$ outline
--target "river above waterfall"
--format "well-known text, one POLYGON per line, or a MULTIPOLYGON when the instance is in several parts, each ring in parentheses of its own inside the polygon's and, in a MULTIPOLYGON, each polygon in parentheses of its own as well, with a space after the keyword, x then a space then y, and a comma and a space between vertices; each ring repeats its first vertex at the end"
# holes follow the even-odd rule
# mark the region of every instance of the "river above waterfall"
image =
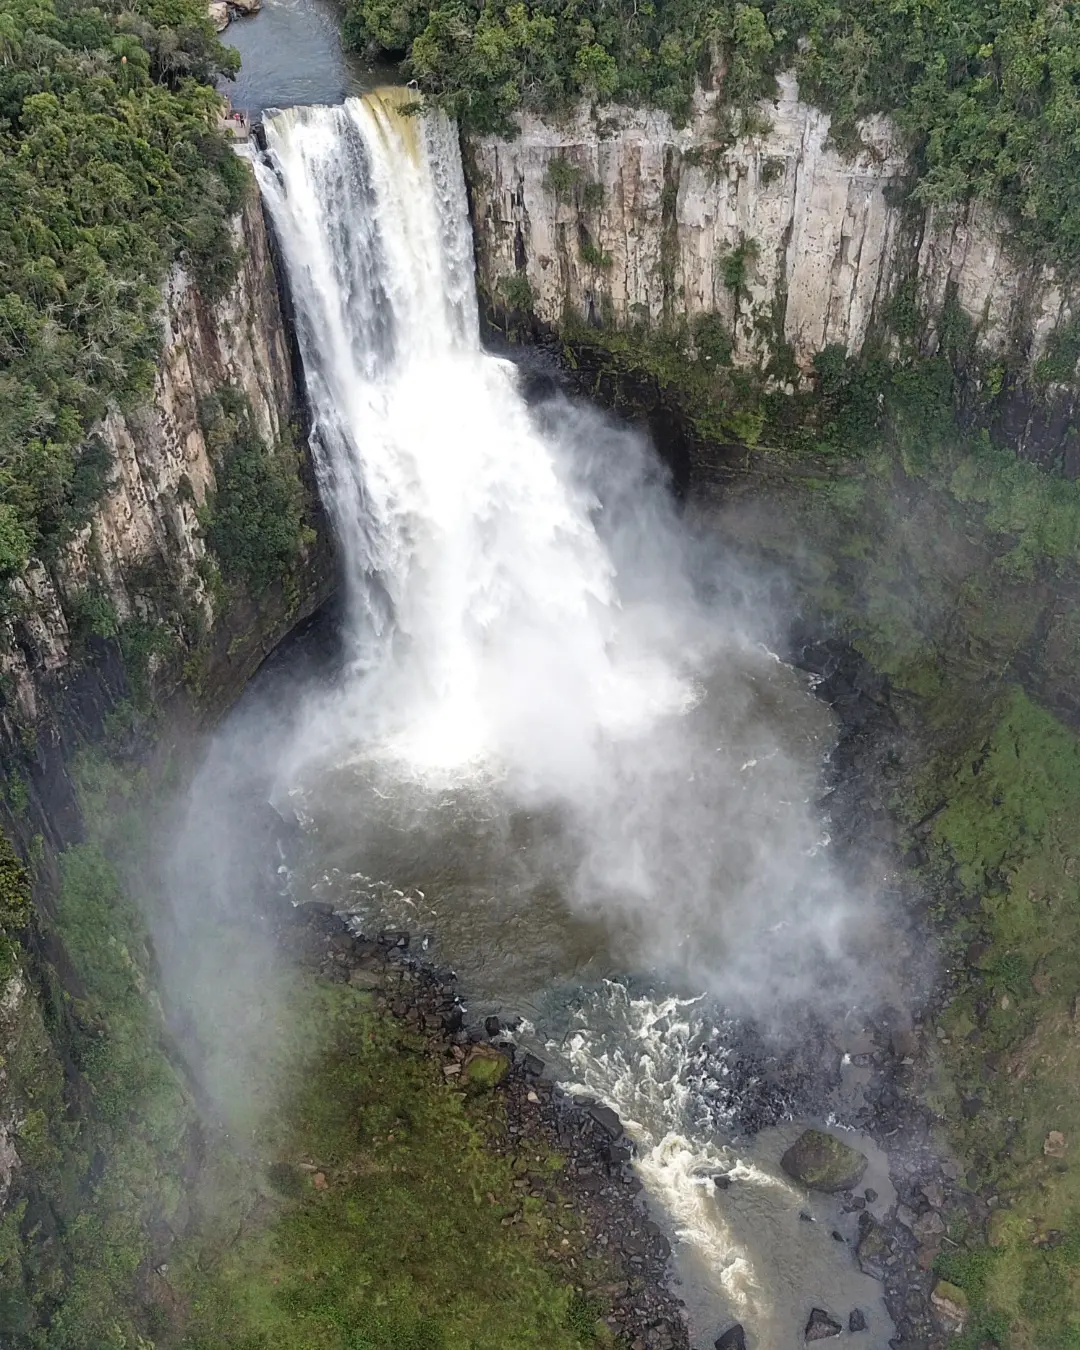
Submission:
POLYGON ((234 19, 221 37, 222 42, 238 50, 243 64, 235 81, 222 81, 221 90, 230 96, 233 106, 257 118, 266 108, 310 104, 332 104, 375 87, 394 75, 389 68, 366 62, 357 54, 344 50, 341 39, 342 6, 335 0, 263 0, 259 14, 234 19))
MULTIPOLYGON (((416 115, 406 90, 381 90, 336 106, 286 108, 265 118, 267 150, 253 162, 288 273, 312 420, 311 447, 341 556, 340 659, 327 680, 280 675, 263 705, 257 688, 220 738, 194 790, 207 890, 229 891, 242 847, 230 836, 209 848, 207 831, 234 827, 237 801, 262 794, 302 836, 281 867, 293 899, 329 901, 363 929, 401 928, 430 960, 455 967, 478 1011, 494 1010, 566 1085, 615 1106, 637 1144, 639 1173, 673 1246, 694 1336, 702 1344, 735 1319, 745 1321, 752 1350, 799 1345, 810 1308, 864 1312, 869 1350, 884 1350, 892 1331, 878 1285, 854 1266, 855 1215, 828 1197, 809 1198, 782 1175, 777 1162, 805 1100, 789 1090, 780 1065, 813 1016, 858 1033, 883 981, 882 930, 874 893, 853 886, 831 855, 823 773, 834 729, 809 680, 774 655, 776 578, 747 575, 707 531, 691 535, 677 514, 656 449, 640 433, 558 393, 530 404, 514 364, 485 353, 479 340, 471 235, 455 129, 439 114, 416 115)), ((879 1206, 889 1200, 887 1178, 875 1167, 879 1206)))

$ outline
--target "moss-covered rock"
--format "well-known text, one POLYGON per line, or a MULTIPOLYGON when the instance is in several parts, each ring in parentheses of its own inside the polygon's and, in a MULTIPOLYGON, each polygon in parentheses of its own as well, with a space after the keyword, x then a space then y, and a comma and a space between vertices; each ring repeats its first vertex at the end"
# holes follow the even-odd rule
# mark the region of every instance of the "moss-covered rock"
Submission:
POLYGON ((853 1188, 861 1179, 867 1166, 866 1156, 833 1136, 817 1129, 809 1129, 785 1152, 781 1160, 781 1165, 787 1174, 809 1188, 831 1193, 853 1188))
POLYGON ((509 1071, 509 1061, 503 1053, 487 1045, 477 1045, 469 1053, 464 1062, 463 1075, 468 1084, 478 1090, 491 1090, 504 1079, 509 1071))

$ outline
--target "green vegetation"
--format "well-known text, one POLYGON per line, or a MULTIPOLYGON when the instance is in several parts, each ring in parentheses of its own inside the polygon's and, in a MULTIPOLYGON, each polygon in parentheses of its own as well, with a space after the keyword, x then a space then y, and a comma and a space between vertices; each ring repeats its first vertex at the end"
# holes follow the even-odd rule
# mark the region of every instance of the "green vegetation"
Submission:
POLYGON ((544 188, 557 199, 564 201, 569 200, 583 177, 583 171, 561 156, 553 156, 548 162, 544 179, 544 188))
POLYGON ((199 515, 206 539, 226 581, 245 584, 252 595, 259 595, 275 582, 282 581, 295 565, 301 550, 310 537, 303 523, 303 502, 297 470, 297 456, 288 440, 269 451, 256 431, 247 401, 233 390, 223 389, 200 409, 207 441, 215 460, 216 488, 199 515))
POLYGON ((490 1136, 505 1137, 499 1095, 461 1093, 448 1084, 424 1042, 391 1020, 371 1013, 366 996, 346 988, 295 983, 270 1019, 277 1038, 258 1074, 282 1085, 284 1106, 259 1120, 255 1164, 267 1178, 247 1219, 221 1226, 220 1236, 170 1265, 168 1302, 182 1301, 191 1312, 179 1344, 188 1350, 275 1345, 294 1350, 503 1350, 508 1346, 566 1350, 591 1341, 597 1314, 544 1256, 551 1221, 549 1207, 513 1186, 526 1168, 550 1175, 551 1157, 499 1158, 489 1147, 490 1136))
POLYGON ((857 143, 856 120, 871 113, 891 113, 912 145, 916 200, 926 204, 954 204, 977 198, 1006 211, 1029 251, 1071 269, 1080 253, 1080 198, 1073 187, 1080 178, 1080 14, 1054 0, 900 0, 888 5, 866 0, 838 5, 818 0, 714 0, 704 5, 691 0, 585 0, 525 0, 489 5, 477 0, 423 6, 412 0, 349 0, 345 29, 347 41, 405 59, 405 71, 472 129, 513 133, 512 114, 525 107, 554 113, 581 97, 656 106, 685 121, 695 83, 721 71, 729 140, 738 111, 743 131, 760 130, 755 102, 772 91, 776 69, 794 63, 805 94, 833 115, 833 135, 847 147, 857 143))
MULTIPOLYGON (((18 951, 16 940, 29 921, 30 903, 30 883, 26 870, 6 836, 0 833, 0 991, 16 967, 18 951)), ((10 786, 7 795, 11 796, 10 786)))
POLYGON ((89 433, 112 401, 123 406, 148 394, 160 342, 157 320, 158 284, 174 259, 191 267, 208 295, 229 283, 236 262, 226 221, 248 190, 249 174, 216 130, 218 99, 208 81, 236 67, 236 54, 218 44, 199 0, 139 0, 133 5, 86 3, 82 0, 5 0, 0 7, 0 562, 0 583, 20 572, 31 554, 48 559, 91 512, 109 477, 109 457, 103 442, 89 433))
POLYGON ((346 41, 406 59, 405 70, 472 129, 511 132, 513 114, 523 107, 555 112, 580 97, 650 104, 668 110, 680 123, 688 117, 694 87, 722 52, 727 63, 725 87, 731 101, 742 106, 771 91, 776 42, 763 5, 731 2, 701 4, 694 0, 621 0, 612 6, 601 0, 581 0, 568 8, 561 0, 523 0, 489 7, 478 0, 432 6, 394 0, 350 0, 345 23, 346 41))
POLYGON ((991 1247, 954 1247, 941 1259, 941 1272, 964 1289, 978 1312, 973 1337, 1010 1331, 1008 1344, 1020 1350, 1070 1350, 1080 1336, 1080 1058, 1076 1002, 1080 984, 1080 739, 1013 686, 1004 691, 988 727, 952 761, 950 773, 936 772, 925 781, 920 807, 936 810, 926 841, 928 877, 949 906, 948 933, 963 973, 953 999, 939 1022, 942 1032, 936 1103, 983 1184, 1001 1198, 990 1225, 991 1247))
POLYGON ((517 272, 503 279, 500 284, 501 294, 509 310, 527 314, 532 312, 534 304, 534 299, 530 283, 525 272, 517 272))
POLYGON ((94 844, 70 849, 62 858, 62 882, 56 918, 80 993, 62 1004, 70 1064, 64 1069, 34 999, 24 1000, 17 1028, 4 1028, 11 1051, 7 1066, 9 1099, 20 1121, 15 1145, 24 1167, 16 1176, 14 1198, 0 1229, 0 1337, 7 1346, 67 1350, 135 1344, 130 1295, 139 1269, 149 1257, 155 1228, 174 1219, 182 1203, 182 1175, 187 1160, 193 1114, 190 1096, 163 1050, 161 1022, 148 991, 149 965, 145 936, 133 906, 124 898, 114 871, 94 844))

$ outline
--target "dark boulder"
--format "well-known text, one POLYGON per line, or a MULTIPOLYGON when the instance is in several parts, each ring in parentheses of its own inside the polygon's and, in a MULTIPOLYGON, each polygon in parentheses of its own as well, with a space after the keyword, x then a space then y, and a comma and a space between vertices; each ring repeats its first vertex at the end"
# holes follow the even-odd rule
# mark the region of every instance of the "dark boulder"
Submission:
POLYGON ((824 1310, 819 1308, 813 1308, 805 1328, 804 1337, 807 1342, 812 1342, 841 1336, 843 1330, 842 1325, 824 1310))
POLYGON ((884 1277, 885 1265, 889 1252, 887 1236, 883 1227, 872 1220, 864 1225, 860 1223, 860 1234, 856 1250, 856 1256, 860 1271, 879 1280, 884 1277))
POLYGON ((809 1129, 785 1152, 781 1160, 781 1166, 788 1175, 810 1188, 830 1193, 851 1189, 861 1180, 868 1164, 865 1156, 834 1136, 816 1129, 809 1129))
POLYGON ((746 1341, 744 1329, 741 1324, 736 1323, 721 1335, 715 1342, 715 1350, 746 1350, 746 1341))
POLYGON ((862 1332, 867 1330, 867 1322, 865 1316, 861 1310, 857 1308, 852 1310, 849 1316, 848 1327, 849 1333, 855 1333, 862 1332))
POLYGON ((624 1133, 618 1115, 611 1109, 598 1103, 589 1107, 589 1114, 592 1118, 605 1132, 611 1140, 616 1140, 624 1133))

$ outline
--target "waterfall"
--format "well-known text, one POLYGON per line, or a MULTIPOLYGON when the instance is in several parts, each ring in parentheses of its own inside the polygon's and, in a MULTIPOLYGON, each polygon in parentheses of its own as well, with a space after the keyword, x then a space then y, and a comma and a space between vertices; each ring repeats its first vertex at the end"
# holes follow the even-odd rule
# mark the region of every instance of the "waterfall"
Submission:
MULTIPOLYGON (((480 346, 467 202, 456 134, 442 113, 407 109, 407 90, 382 90, 334 107, 294 108, 266 118, 267 150, 255 166, 287 263, 313 419, 313 442, 321 488, 343 555, 352 677, 331 708, 310 719, 304 746, 340 763, 349 752, 386 770, 391 798, 406 780, 436 792, 453 783, 498 785, 503 809, 554 809, 562 824, 557 886, 577 912, 598 915, 618 933, 622 954, 771 1010, 818 991, 826 978, 848 993, 867 977, 866 951, 850 952, 852 897, 831 871, 822 822, 811 804, 820 763, 813 699, 789 671, 777 686, 778 662, 722 599, 732 568, 706 599, 649 441, 590 407, 555 398, 532 408, 521 394, 516 366, 480 346)), ((860 924, 871 912, 860 896, 860 924)))
POLYGON ((530 407, 513 364, 485 352, 480 343, 467 204, 455 130, 439 112, 407 110, 407 91, 383 90, 335 107, 297 108, 269 115, 257 174, 287 265, 313 422, 311 447, 343 560, 350 669, 341 686, 309 698, 281 778, 321 861, 312 892, 371 921, 432 931, 445 958, 489 993, 563 1031, 549 1045, 565 1071, 618 1108, 639 1142, 641 1172, 691 1254, 706 1325, 720 1307, 753 1313, 763 1344, 796 1344, 805 1322, 801 1291, 825 1279, 841 1301, 873 1306, 867 1282, 828 1238, 806 1271, 799 1193, 751 1157, 737 1160, 741 1194, 766 1197, 730 1220, 718 1211, 712 1172, 730 1170, 736 1154, 715 1138, 730 1110, 722 1023, 711 999, 769 1020, 797 1003, 849 1002, 880 982, 872 901, 852 895, 834 873, 815 799, 831 727, 805 682, 766 648, 767 587, 713 550, 694 553, 647 439, 587 406, 556 397, 530 407), (633 971, 661 988, 596 977, 633 971), (754 1250, 762 1222, 778 1262, 754 1250), (783 1279, 794 1289, 771 1309, 772 1291, 783 1279))
POLYGON ((616 589, 616 561, 595 522, 600 503, 556 436, 538 424, 519 394, 514 366, 483 352, 479 339, 470 227, 456 133, 443 114, 404 111, 405 90, 383 90, 335 107, 294 108, 266 118, 267 154, 256 170, 287 261, 313 418, 313 442, 322 492, 339 540, 345 568, 348 634, 357 666, 370 674, 365 707, 379 737, 423 768, 489 763, 539 778, 562 769, 567 755, 589 754, 596 736, 636 729, 686 702, 691 693, 669 652, 624 619, 628 597, 616 589))

